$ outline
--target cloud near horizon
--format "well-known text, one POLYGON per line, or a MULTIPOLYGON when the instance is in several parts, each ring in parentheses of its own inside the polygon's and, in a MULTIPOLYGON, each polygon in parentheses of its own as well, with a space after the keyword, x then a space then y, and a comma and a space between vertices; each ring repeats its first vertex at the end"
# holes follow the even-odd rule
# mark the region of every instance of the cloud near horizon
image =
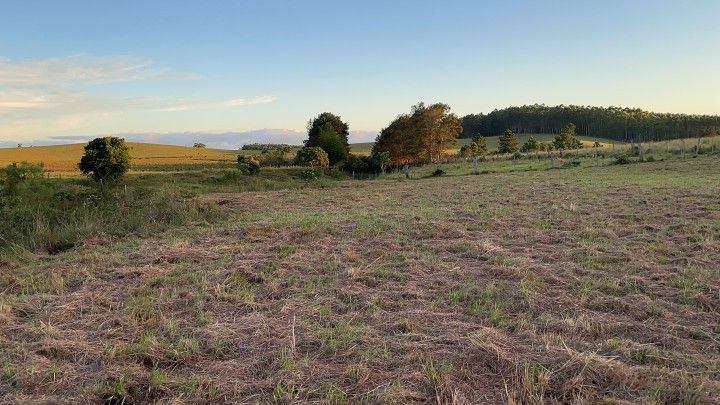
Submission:
POLYGON ((173 98, 151 95, 124 97, 110 97, 93 93, 93 86, 116 82, 164 80, 201 80, 200 75, 188 72, 177 72, 158 66, 151 60, 128 56, 98 57, 79 55, 70 57, 29 60, 14 60, 0 59, 0 141, 7 141, 11 137, 25 140, 47 136, 54 132, 80 131, 85 123, 99 121, 110 116, 135 111, 168 112, 235 107, 275 102, 276 98, 270 95, 221 99, 192 97, 182 98, 173 98))

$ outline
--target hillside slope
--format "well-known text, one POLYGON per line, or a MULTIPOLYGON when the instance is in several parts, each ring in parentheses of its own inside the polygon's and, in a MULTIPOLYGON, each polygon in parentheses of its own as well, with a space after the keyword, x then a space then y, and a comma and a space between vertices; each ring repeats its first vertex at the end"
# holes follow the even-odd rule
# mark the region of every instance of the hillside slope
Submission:
MULTIPOLYGON (((131 164, 135 167, 180 164, 201 164, 236 161, 237 152, 225 150, 145 143, 128 143, 131 149, 131 164)), ((76 166, 82 156, 84 144, 70 144, 66 145, 41 146, 17 148, 0 148, 0 167, 11 163, 25 161, 35 163, 42 162, 47 170, 54 172, 77 172, 76 166)))

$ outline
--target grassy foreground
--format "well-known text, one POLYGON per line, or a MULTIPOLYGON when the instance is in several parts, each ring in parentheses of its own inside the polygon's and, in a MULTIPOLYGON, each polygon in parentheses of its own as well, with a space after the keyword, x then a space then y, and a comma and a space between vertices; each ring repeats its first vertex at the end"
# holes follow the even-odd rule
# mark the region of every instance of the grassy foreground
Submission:
POLYGON ((340 181, 321 188, 236 193, 232 188, 202 197, 226 213, 222 222, 190 224, 150 237, 88 238, 83 245, 57 255, 0 264, 0 402, 145 403, 269 403, 311 402, 334 403, 552 403, 556 402, 663 403, 710 403, 720 401, 720 266, 720 161, 717 155, 628 165, 519 170, 500 169, 526 163, 502 162, 485 174, 470 175, 456 167, 442 177, 393 178, 369 181, 340 181))

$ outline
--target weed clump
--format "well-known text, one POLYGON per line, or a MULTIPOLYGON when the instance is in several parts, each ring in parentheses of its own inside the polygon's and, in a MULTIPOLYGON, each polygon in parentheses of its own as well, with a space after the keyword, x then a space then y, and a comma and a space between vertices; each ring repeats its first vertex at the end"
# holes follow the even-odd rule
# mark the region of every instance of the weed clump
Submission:
POLYGON ((614 163, 618 165, 624 165, 632 163, 632 162, 629 155, 627 154, 622 154, 617 156, 614 163))
POLYGON ((299 173, 300 178, 301 178, 306 181, 312 181, 317 180, 320 176, 319 172, 315 170, 311 169, 306 169, 308 170, 304 170, 299 173))

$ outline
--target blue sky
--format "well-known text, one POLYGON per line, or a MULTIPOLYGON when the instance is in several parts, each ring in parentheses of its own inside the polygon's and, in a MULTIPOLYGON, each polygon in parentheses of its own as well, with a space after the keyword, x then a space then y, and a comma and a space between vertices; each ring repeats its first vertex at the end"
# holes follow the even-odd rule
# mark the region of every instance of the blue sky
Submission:
POLYGON ((0 141, 24 141, 100 134, 191 133, 186 140, 190 144, 205 132, 252 132, 295 143, 310 117, 324 111, 338 112, 356 132, 356 140, 366 139, 416 102, 447 102, 459 115, 530 103, 634 106, 661 112, 720 113, 720 2, 700 0, 690 2, 670 1, 282 1, 263 0, 207 1, 0 1, 0 141))

